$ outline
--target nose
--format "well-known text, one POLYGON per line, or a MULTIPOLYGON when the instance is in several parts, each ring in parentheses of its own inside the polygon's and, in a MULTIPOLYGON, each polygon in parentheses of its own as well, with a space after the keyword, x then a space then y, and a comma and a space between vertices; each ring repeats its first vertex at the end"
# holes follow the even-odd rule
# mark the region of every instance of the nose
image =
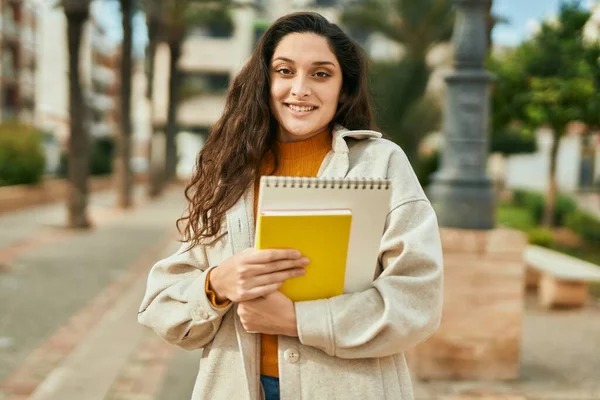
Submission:
POLYGON ((291 96, 298 98, 302 98, 307 96, 311 94, 311 91, 308 80, 301 76, 296 76, 292 82, 291 91, 291 96))

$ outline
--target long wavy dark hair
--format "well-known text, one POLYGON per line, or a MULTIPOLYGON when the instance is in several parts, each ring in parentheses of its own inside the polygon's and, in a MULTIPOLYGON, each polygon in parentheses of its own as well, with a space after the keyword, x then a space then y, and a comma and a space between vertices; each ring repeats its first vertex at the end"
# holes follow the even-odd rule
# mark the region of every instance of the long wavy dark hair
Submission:
POLYGON ((183 241, 189 243, 189 248, 208 241, 218 233, 225 214, 243 195, 256 178, 262 157, 268 151, 274 149, 278 130, 278 125, 269 107, 270 91, 270 63, 276 47, 283 37, 292 33, 313 33, 326 38, 340 65, 342 72, 342 97, 330 128, 337 124, 352 130, 369 129, 372 125, 372 113, 367 82, 367 59, 361 48, 336 25, 317 13, 302 12, 287 15, 277 20, 262 36, 249 60, 233 81, 229 90, 222 116, 212 128, 205 144, 198 156, 194 174, 184 193, 188 201, 188 213, 177 221, 177 226, 183 235, 183 241))

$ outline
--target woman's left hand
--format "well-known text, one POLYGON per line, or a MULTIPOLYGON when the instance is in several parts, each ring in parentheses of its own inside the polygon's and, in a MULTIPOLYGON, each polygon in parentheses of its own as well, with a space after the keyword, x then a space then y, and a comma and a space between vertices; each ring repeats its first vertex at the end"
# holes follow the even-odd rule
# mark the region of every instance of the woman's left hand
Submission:
POLYGON ((296 318, 295 307, 293 301, 279 291, 276 291, 271 294, 248 301, 242 302, 238 304, 237 312, 244 327, 248 332, 269 334, 274 335, 283 335, 297 337, 298 333, 296 323, 296 318))

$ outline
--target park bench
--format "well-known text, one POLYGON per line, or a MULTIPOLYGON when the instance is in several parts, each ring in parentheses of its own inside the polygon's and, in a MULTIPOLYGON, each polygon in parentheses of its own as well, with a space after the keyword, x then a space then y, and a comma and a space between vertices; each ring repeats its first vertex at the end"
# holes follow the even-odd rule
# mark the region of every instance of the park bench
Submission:
POLYGON ((588 297, 588 283, 593 282, 600 282, 600 267, 593 264, 559 252, 538 246, 530 245, 525 249, 524 259, 527 269, 527 288, 538 287, 538 298, 541 305, 548 308, 557 307, 580 307, 584 305, 588 297))

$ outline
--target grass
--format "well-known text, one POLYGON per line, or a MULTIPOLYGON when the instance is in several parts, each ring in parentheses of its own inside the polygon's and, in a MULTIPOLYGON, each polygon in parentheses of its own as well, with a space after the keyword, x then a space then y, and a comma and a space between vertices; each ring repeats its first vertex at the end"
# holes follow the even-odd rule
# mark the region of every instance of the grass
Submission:
POLYGON ((530 212, 526 209, 508 204, 503 204, 498 207, 496 213, 497 211, 496 219, 499 224, 507 227, 527 232, 536 227, 534 219, 530 212))

